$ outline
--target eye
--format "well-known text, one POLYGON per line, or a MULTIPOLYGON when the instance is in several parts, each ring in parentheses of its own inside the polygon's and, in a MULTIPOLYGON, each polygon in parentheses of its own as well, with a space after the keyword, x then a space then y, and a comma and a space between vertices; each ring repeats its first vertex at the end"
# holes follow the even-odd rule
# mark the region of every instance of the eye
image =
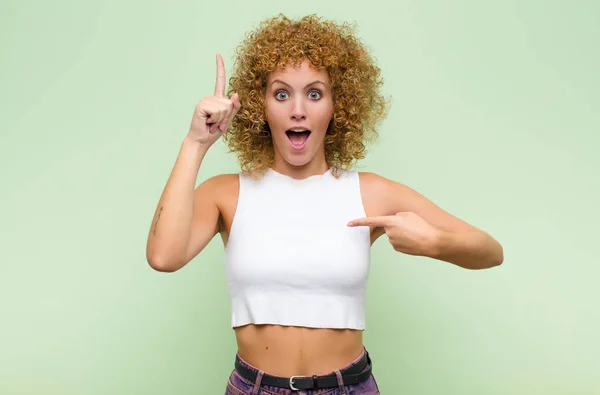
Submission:
MULTIPOLYGON (((275 98, 280 101, 286 99, 288 94, 285 90, 280 90, 275 93, 275 98)), ((309 92, 309 97, 314 100, 317 100, 321 98, 321 92, 318 90, 313 90, 309 92)))
POLYGON ((287 97, 281 97, 280 94, 284 94, 287 95, 287 92, 282 90, 275 92, 275 96, 277 100, 283 100, 287 97))
POLYGON ((316 96, 311 96, 311 98, 316 100, 320 99, 321 95, 320 91, 316 90, 314 90, 309 93, 309 95, 310 95, 314 93, 316 93, 317 96, 315 97, 316 96))

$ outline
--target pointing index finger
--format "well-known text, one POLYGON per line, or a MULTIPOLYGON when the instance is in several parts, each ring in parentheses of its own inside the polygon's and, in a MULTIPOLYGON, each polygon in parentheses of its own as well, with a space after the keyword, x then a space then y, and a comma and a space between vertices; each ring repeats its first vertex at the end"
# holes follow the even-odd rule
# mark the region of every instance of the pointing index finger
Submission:
POLYGON ((389 216, 376 216, 372 217, 367 217, 353 220, 348 223, 348 226, 368 226, 385 227, 390 225, 391 219, 389 216))
POLYGON ((217 54, 216 58, 217 68, 217 72, 214 95, 218 97, 224 97, 225 93, 225 88, 226 80, 224 62, 220 54, 217 54))

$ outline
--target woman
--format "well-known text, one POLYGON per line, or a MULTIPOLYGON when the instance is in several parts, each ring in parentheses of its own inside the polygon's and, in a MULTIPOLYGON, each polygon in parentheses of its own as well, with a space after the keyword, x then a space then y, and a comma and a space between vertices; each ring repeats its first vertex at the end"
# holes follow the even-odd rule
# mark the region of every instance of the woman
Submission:
POLYGON ((263 22, 238 48, 235 72, 226 95, 225 66, 218 54, 215 93, 197 103, 190 128, 157 208, 148 239, 147 258, 154 270, 174 272, 196 257, 218 232, 224 241, 227 266, 227 278, 238 351, 226 394, 317 394, 378 394, 371 361, 363 343, 365 293, 369 267, 369 248, 383 234, 397 252, 439 259, 471 270, 498 266, 503 260, 502 246, 486 233, 449 214, 411 188, 373 173, 351 171, 353 162, 364 157, 365 142, 376 136, 376 125, 384 118, 388 105, 380 93, 380 71, 348 25, 338 25, 310 15, 295 22, 281 15, 263 22), (198 170, 210 146, 221 137, 238 156, 242 171, 238 174, 223 174, 210 178, 194 189, 198 170))

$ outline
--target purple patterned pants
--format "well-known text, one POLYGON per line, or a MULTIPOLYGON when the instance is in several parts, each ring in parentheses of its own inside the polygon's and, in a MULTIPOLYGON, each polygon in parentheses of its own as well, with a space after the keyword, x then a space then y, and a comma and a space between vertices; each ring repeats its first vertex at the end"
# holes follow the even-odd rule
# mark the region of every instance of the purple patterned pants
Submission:
POLYGON ((243 378, 234 370, 230 376, 226 388, 225 395, 379 395, 380 393, 373 374, 364 382, 356 384, 344 386, 341 379, 340 371, 351 366, 359 361, 363 356, 365 351, 364 349, 360 356, 345 367, 335 371, 338 378, 338 382, 342 384, 332 388, 327 388, 304 391, 296 391, 284 388, 261 385, 260 379, 264 373, 242 360, 241 361, 246 367, 259 373, 257 383, 250 382, 243 378))

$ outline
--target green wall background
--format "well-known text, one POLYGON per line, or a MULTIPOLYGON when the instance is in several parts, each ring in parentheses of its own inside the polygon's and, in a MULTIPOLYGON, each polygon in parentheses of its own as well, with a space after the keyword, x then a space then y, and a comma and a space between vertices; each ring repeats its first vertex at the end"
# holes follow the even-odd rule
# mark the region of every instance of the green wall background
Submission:
MULTIPOLYGON (((155 206, 173 165, 196 102, 214 90, 215 53, 222 53, 229 71, 234 48, 259 21, 280 12, 295 18, 312 12, 337 21, 357 21, 360 35, 380 64, 393 103, 379 140, 356 169, 376 172, 413 187, 450 212, 491 233, 505 246, 505 264, 487 271, 468 271, 443 262, 395 253, 383 237, 373 248, 365 344, 373 356, 375 372, 382 394, 479 394, 500 395, 600 394, 600 334, 598 234, 600 191, 600 118, 600 3, 593 1, 372 1, 232 2, 183 1, 63 2, 3 1, 0 10, 0 204, 0 394, 88 395, 221 394, 233 366, 235 340, 230 326, 221 241, 216 239, 184 269, 172 274, 154 272, 145 261, 145 243, 155 206)), ((210 152, 201 169, 198 182, 221 172, 238 172, 235 158, 220 141, 210 152)))

